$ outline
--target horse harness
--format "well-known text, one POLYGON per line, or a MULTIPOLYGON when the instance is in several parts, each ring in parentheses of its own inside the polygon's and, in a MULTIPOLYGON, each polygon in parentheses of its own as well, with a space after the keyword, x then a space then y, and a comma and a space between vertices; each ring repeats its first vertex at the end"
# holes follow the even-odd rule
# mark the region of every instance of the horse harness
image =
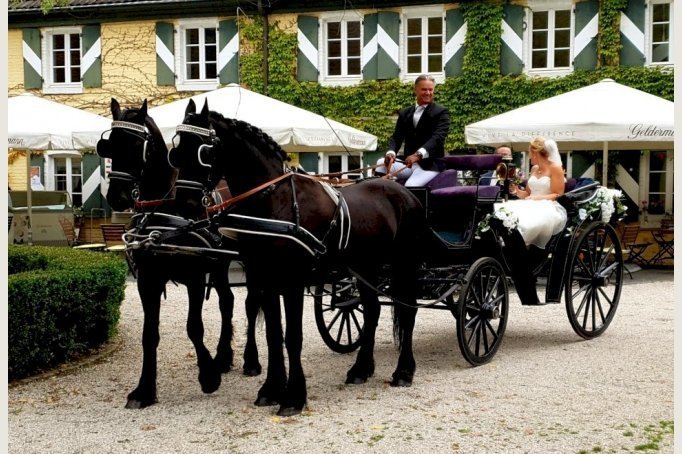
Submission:
MULTIPOLYGON (((235 238, 239 233, 284 238, 293 241, 315 258, 327 253, 327 240, 338 227, 338 241, 334 249, 338 251, 344 250, 348 245, 351 227, 351 219, 347 204, 341 193, 327 184, 310 175, 297 173, 285 165, 283 174, 230 199, 212 206, 208 206, 210 186, 214 179, 212 171, 206 184, 188 180, 176 180, 176 187, 204 191, 202 202, 206 208, 207 215, 217 217, 220 221, 218 231, 229 238, 235 238), (335 212, 324 235, 319 239, 300 224, 300 209, 296 193, 295 176, 315 180, 336 205, 335 212), (274 191, 277 185, 286 180, 289 180, 292 190, 292 207, 294 214, 294 222, 229 213, 237 204, 253 196, 266 194, 274 191)), ((189 132, 210 140, 210 144, 204 143, 197 149, 197 157, 200 165, 211 168, 212 164, 203 160, 202 151, 210 151, 219 141, 214 130, 185 124, 177 125, 176 133, 189 132)), ((173 166, 171 153, 169 153, 169 160, 173 166)))

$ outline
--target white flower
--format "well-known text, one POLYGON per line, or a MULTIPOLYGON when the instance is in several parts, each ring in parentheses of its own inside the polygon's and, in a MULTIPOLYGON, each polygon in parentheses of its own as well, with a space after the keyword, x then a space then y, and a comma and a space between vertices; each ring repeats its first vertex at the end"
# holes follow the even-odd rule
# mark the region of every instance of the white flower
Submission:
POLYGON ((584 208, 580 208, 578 211, 578 215, 580 219, 581 220, 582 220, 586 219, 588 214, 586 210, 584 208))

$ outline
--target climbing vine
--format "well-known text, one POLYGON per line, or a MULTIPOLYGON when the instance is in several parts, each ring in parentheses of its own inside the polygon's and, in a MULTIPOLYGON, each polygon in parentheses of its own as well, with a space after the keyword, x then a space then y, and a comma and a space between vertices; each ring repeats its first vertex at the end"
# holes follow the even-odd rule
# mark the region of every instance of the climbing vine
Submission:
POLYGON ((628 0, 603 0, 599 2, 599 29, 597 46, 599 55, 598 66, 606 66, 619 67, 621 45, 620 40, 620 21, 621 13, 627 6, 628 0))
MULTIPOLYGON (((466 125, 515 108, 610 78, 629 86, 673 100, 673 70, 656 67, 618 67, 620 47, 619 16, 628 0, 605 0, 600 2, 599 67, 592 71, 576 70, 566 76, 554 78, 530 77, 526 75, 500 75, 500 25, 504 11, 500 3, 468 2, 461 5, 468 28, 462 72, 461 76, 449 78, 436 88, 436 100, 450 109, 451 129, 446 142, 446 150, 465 148, 464 129, 466 125)), ((329 87, 310 82, 299 82, 296 78, 297 39, 295 34, 281 29, 277 22, 272 22, 269 27, 268 46, 269 61, 268 95, 280 100, 323 115, 373 134, 379 138, 378 150, 385 150, 399 109, 413 102, 412 85, 398 80, 364 81, 354 86, 342 87, 329 87)), ((263 33, 261 17, 240 18, 241 51, 240 56, 241 84, 252 90, 263 93, 262 46, 263 33)))

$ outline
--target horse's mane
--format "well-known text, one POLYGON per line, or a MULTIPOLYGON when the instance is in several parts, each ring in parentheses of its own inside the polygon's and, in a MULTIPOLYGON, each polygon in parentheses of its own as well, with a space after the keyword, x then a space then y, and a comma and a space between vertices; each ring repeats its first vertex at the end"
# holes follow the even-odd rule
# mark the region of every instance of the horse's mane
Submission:
POLYGON ((238 139, 248 142, 262 152, 271 154, 275 157, 283 161, 288 161, 287 153, 275 142, 273 138, 266 133, 261 129, 247 122, 241 120, 226 118, 221 114, 211 110, 208 115, 210 120, 221 125, 225 132, 234 136, 238 139))

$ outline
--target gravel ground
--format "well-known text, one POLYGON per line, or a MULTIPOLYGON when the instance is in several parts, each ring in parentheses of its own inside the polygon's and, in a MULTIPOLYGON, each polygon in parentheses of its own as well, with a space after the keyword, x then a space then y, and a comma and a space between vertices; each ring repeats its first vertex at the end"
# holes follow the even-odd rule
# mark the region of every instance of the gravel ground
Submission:
MULTIPOLYGON (((491 363, 474 369, 463 360, 457 346, 454 317, 444 311, 424 310, 418 314, 414 345, 417 370, 412 388, 393 389, 387 384, 398 358, 392 342, 390 310, 384 308, 377 338, 375 375, 363 386, 344 386, 345 371, 352 365, 355 355, 339 355, 326 348, 315 326, 312 301, 306 302, 303 360, 308 386, 309 403, 302 416, 277 418, 276 407, 257 408, 251 404, 264 377, 249 378, 241 375, 241 356, 245 339, 244 290, 236 289, 235 331, 236 370, 226 375, 219 390, 209 396, 200 392, 194 350, 185 332, 186 308, 184 287, 168 287, 168 300, 162 304, 159 353, 158 404, 143 410, 124 410, 127 393, 137 384, 141 363, 141 331, 143 315, 134 281, 129 281, 122 313, 119 335, 99 361, 68 368, 65 372, 9 384, 9 449, 14 453, 281 452, 484 452, 619 452, 658 446, 658 452, 672 452, 674 295, 672 270, 635 272, 633 281, 626 277, 618 312, 612 325, 602 337, 585 342, 572 332, 563 304, 522 308, 515 294, 511 294, 510 319, 501 349, 491 363)), ((207 345, 216 346, 220 320, 215 296, 204 308, 207 345)), ((266 364, 263 327, 258 332, 262 364, 266 364)))

